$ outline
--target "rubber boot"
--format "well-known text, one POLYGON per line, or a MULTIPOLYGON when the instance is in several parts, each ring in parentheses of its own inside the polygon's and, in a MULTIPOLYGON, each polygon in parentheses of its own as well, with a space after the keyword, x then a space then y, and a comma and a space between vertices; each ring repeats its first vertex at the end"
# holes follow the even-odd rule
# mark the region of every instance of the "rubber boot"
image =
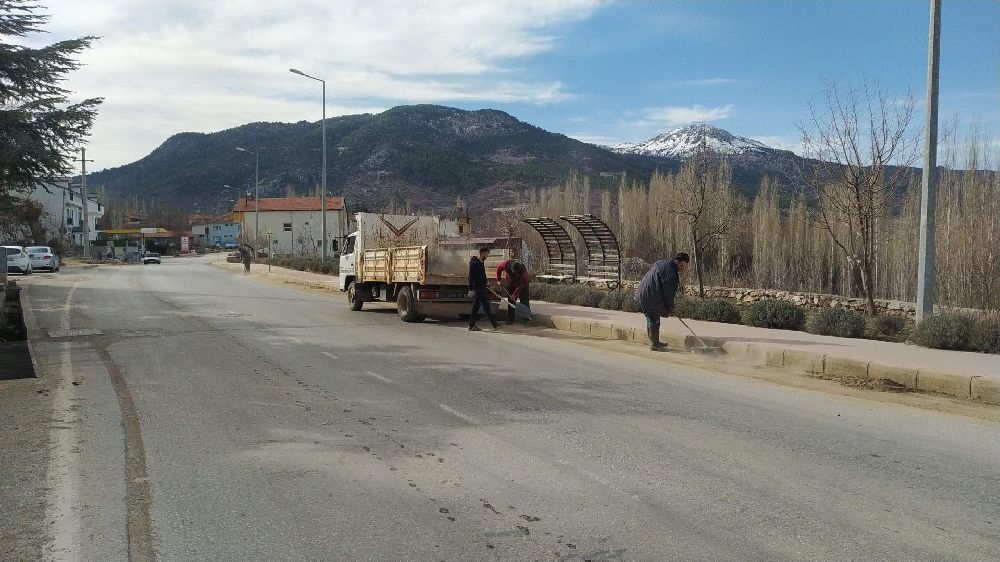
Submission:
POLYGON ((656 329, 651 327, 647 327, 647 334, 650 341, 650 351, 666 351, 667 345, 659 341, 659 331, 656 329))

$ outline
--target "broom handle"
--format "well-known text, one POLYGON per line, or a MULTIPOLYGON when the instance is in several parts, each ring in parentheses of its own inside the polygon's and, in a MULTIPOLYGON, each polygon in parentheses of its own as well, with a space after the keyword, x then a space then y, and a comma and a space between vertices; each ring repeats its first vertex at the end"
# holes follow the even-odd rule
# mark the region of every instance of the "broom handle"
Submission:
POLYGON ((704 347, 710 347, 691 329, 681 317, 677 316, 676 317, 691 333, 700 343, 704 347))

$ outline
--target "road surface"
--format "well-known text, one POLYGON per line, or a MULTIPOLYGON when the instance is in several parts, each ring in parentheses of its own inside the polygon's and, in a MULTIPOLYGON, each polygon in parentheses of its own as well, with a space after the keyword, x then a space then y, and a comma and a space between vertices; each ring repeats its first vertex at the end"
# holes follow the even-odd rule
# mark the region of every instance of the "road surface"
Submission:
POLYGON ((46 398, 23 406, 51 408, 50 422, 39 435, 44 461, 32 466, 45 499, 3 516, 6 527, 40 529, 6 549, 19 556, 91 560, 845 560, 849 559, 990 560, 1000 551, 1000 432, 998 423, 705 371, 568 340, 516 333, 467 332, 462 321, 402 324, 392 311, 349 312, 342 296, 270 283, 215 269, 201 259, 165 259, 163 265, 64 269, 63 273, 25 279, 35 322, 47 336, 34 343, 46 398))

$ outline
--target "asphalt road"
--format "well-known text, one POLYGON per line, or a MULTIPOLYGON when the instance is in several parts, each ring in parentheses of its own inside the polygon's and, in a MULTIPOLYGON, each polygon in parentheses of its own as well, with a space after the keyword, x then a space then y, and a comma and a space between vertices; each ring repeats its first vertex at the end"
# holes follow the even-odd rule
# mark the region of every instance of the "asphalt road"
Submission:
POLYGON ((264 282, 212 268, 200 259, 165 259, 163 265, 75 269, 25 280, 37 328, 47 334, 33 344, 49 399, 33 405, 53 409, 46 444, 44 506, 0 515, 17 526, 42 527, 40 554, 52 559, 162 560, 888 560, 992 560, 1000 550, 1000 429, 997 423, 716 373, 568 340, 518 333, 468 333, 461 321, 403 325, 391 311, 349 311, 342 296, 264 282))

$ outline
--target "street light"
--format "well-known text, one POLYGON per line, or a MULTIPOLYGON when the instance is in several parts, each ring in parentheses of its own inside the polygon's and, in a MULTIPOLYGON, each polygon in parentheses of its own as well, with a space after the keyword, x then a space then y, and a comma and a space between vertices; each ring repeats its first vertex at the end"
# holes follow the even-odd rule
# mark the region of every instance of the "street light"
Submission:
POLYGON ((256 243, 259 238, 259 198, 258 194, 259 176, 259 155, 255 152, 253 152, 241 147, 236 147, 236 150, 239 151, 254 155, 255 159, 255 179, 254 186, 255 208, 255 230, 254 243, 256 243))
POLYGON ((322 232, 322 241, 321 260, 325 263, 328 257, 327 222, 327 205, 326 201, 327 189, 327 172, 326 149, 325 118, 325 80, 320 79, 305 73, 299 70, 292 68, 289 72, 314 80, 319 81, 322 85, 322 123, 321 127, 322 133, 322 159, 321 200, 322 232))

